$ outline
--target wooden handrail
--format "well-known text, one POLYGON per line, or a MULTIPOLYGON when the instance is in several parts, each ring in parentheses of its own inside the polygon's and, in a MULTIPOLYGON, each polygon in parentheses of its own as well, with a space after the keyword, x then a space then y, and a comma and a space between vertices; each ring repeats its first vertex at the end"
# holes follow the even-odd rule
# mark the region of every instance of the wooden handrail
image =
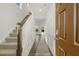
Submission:
POLYGON ((32 13, 30 11, 29 14, 25 16, 23 20, 21 20, 23 21, 16 23, 22 27, 29 17, 32 13))
POLYGON ((22 27, 28 19, 29 17, 32 13, 30 11, 29 14, 25 16, 23 20, 21 22, 17 23, 17 28, 16 26, 17 32, 17 47, 16 54, 17 56, 21 56, 22 52, 22 42, 21 38, 22 34, 22 27))

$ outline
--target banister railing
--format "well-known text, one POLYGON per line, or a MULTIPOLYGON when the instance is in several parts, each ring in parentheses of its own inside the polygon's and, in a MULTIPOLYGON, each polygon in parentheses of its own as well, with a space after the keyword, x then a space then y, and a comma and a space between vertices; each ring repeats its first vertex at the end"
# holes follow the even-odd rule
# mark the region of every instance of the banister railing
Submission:
POLYGON ((25 16, 23 20, 21 22, 17 23, 17 28, 16 26, 17 32, 17 47, 16 54, 17 56, 21 56, 22 52, 22 43, 21 38, 22 34, 21 36, 22 32, 22 28, 23 26, 26 22, 32 13, 30 11, 29 14, 25 16))
POLYGON ((19 27, 22 27, 26 21, 27 21, 29 17, 32 13, 30 11, 29 14, 25 16, 23 20, 22 21, 17 23, 19 25, 21 26, 19 27))

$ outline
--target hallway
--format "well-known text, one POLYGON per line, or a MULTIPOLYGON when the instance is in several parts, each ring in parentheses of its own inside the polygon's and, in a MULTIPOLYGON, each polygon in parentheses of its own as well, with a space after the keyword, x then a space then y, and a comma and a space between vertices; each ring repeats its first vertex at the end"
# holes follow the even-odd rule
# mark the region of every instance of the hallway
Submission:
POLYGON ((39 38, 38 43, 36 40, 34 43, 32 47, 30 53, 29 51, 29 56, 52 56, 52 54, 49 47, 46 42, 45 38, 44 36, 41 37, 44 37, 44 38, 39 37, 38 40, 39 38))
POLYGON ((23 50, 22 55, 37 56, 51 56, 55 55, 55 39, 54 41, 55 37, 55 4, 51 4, 47 3, 49 4, 41 3, 37 3, 35 4, 31 3, 29 4, 28 4, 30 11, 31 9, 32 14, 29 21, 26 22, 28 23, 25 23, 22 29, 22 37, 23 41, 22 46, 23 44, 23 50), (31 24, 29 25, 27 27, 27 24, 31 24), (53 19, 52 17, 53 14, 53 19))

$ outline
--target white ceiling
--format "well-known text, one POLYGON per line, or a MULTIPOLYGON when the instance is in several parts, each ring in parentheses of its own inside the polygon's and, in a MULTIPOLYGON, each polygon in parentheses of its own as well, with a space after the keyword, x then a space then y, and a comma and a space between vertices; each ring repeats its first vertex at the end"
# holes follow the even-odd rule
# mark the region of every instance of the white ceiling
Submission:
POLYGON ((29 6, 30 11, 32 11, 32 12, 35 16, 35 18, 42 18, 46 17, 46 13, 47 13, 50 7, 50 4, 44 3, 30 3, 29 6))
POLYGON ((27 5, 29 10, 33 13, 35 22, 35 25, 39 26, 43 26, 45 24, 48 11, 50 10, 52 4, 50 3, 51 4, 47 3, 30 3, 28 4, 27 5))

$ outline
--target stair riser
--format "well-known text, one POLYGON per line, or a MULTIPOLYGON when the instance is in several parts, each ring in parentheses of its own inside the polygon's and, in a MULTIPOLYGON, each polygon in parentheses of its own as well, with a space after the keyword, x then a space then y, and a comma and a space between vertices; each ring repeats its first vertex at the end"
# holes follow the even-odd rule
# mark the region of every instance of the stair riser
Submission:
POLYGON ((4 43, 0 44, 0 56, 16 56, 17 43, 17 36, 16 32, 17 34, 16 28, 15 28, 12 33, 11 32, 7 38, 6 38, 4 43))
POLYGON ((18 47, 15 45, 0 45, 0 49, 16 49, 18 47))
POLYGON ((16 29, 12 31, 16 33, 18 31, 16 29))
POLYGON ((17 39, 6 39, 6 42, 17 42, 17 39))
POLYGON ((5 42, 9 43, 10 42, 11 43, 12 41, 12 43, 17 41, 15 40, 8 40, 5 42))
POLYGON ((10 34, 10 37, 17 37, 17 34, 10 34))

